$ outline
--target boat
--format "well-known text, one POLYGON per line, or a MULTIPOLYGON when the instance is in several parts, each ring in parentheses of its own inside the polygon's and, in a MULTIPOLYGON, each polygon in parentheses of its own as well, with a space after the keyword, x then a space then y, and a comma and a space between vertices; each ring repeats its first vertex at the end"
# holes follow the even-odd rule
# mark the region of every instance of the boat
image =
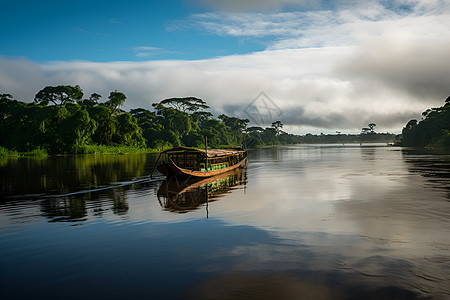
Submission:
POLYGON ((208 149, 202 149, 183 147, 175 147, 161 152, 160 153, 157 160, 155 166, 162 174, 168 177, 176 176, 181 177, 196 177, 201 178, 213 176, 227 172, 237 168, 245 164, 247 157, 247 151, 242 148, 208 149), (158 165, 159 161, 163 162, 158 165))

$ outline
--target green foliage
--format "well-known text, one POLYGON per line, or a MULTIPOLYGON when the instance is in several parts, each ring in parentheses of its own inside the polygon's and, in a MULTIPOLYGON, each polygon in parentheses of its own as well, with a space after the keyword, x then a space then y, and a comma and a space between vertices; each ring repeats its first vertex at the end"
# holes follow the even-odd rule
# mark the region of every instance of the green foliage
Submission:
POLYGON ((72 153, 77 154, 130 154, 147 153, 151 153, 156 151, 152 149, 131 146, 123 146, 101 145, 85 145, 83 146, 75 146, 72 153))
POLYGON ((104 104, 105 106, 110 108, 111 109, 110 112, 111 115, 115 113, 120 107, 122 107, 127 97, 123 93, 115 91, 116 92, 111 92, 108 98, 109 100, 104 104))
POLYGON ((24 152, 19 155, 23 156, 40 157, 47 157, 48 155, 48 153, 46 149, 42 149, 39 147, 30 151, 24 152))
POLYGON ((275 145, 273 144, 278 144, 277 141, 276 136, 277 138, 277 132, 275 128, 266 128, 262 134, 262 138, 265 143, 275 145))
POLYGON ((435 140, 435 142, 434 146, 446 148, 450 149, 450 130, 442 130, 442 136, 435 140))
POLYGON ((449 147, 449 136, 448 138, 450 127, 450 96, 445 100, 445 104, 441 107, 428 109, 421 115, 424 117, 419 123, 417 120, 410 120, 403 129, 400 144, 403 146, 426 147, 436 148, 437 147, 449 147))
POLYGON ((159 152, 168 149, 173 148, 173 145, 170 143, 166 141, 160 140, 156 140, 155 143, 154 149, 159 152))
POLYGON ((238 146, 242 144, 242 132, 249 121, 223 115, 219 117, 222 121, 212 118, 212 113, 198 110, 209 108, 204 101, 193 97, 186 98, 171 98, 152 105, 155 109, 155 113, 144 109, 137 109, 131 110, 131 114, 138 120, 138 124, 142 129, 148 147, 157 148, 161 148, 161 142, 166 142, 171 145, 175 146, 204 147, 204 137, 208 136, 208 147, 216 148, 221 145, 238 146))
POLYGON ((182 138, 182 143, 191 147, 197 147, 204 144, 204 137, 200 134, 198 132, 194 132, 194 131, 186 135, 182 138))
POLYGON ((273 122, 271 125, 271 127, 275 129, 277 137, 280 134, 281 130, 282 127, 283 129, 283 123, 282 125, 281 121, 275 121, 277 122, 273 122))
POLYGON ((42 155, 42 150, 54 154, 81 152, 85 151, 86 147, 95 144, 114 146, 122 145, 139 148, 145 148, 145 140, 135 118, 129 113, 121 111, 119 107, 123 105, 126 98, 124 94, 116 91, 111 93, 108 101, 104 103, 97 103, 101 96, 95 93, 91 95, 90 99, 81 101, 83 93, 79 86, 59 86, 55 87, 46 87, 37 94, 34 103, 26 103, 15 100, 8 94, 0 94, 0 145, 8 149, 31 155, 42 155), (51 101, 55 105, 48 105, 51 101))
POLYGON ((167 108, 167 106, 170 108, 183 112, 196 112, 201 109, 207 109, 211 108, 206 104, 206 102, 198 98, 192 97, 186 97, 184 98, 172 98, 163 100, 159 103, 153 105, 156 109, 156 107, 160 107, 162 106, 167 108))
POLYGON ((83 95, 83 91, 78 85, 74 86, 65 86, 61 85, 59 86, 48 86, 38 92, 35 96, 34 100, 37 104, 44 105, 48 105, 51 101, 55 105, 62 105, 66 103, 78 101, 82 99, 83 95))
MULTIPOLYGON (((0 154, 23 152, 39 155, 71 153, 96 154, 105 153, 132 153, 149 152, 148 148, 162 150, 176 146, 183 146, 205 148, 205 137, 208 137, 208 147, 215 148, 230 146, 240 146, 245 142, 250 147, 265 145, 306 143, 361 142, 358 135, 312 135, 300 136, 282 132, 283 124, 279 120, 273 122, 270 128, 253 127, 247 128, 249 120, 232 117, 222 114, 216 120, 211 113, 203 110, 210 108, 205 101, 192 97, 166 99, 152 105, 155 111, 139 108, 126 112, 121 109, 127 98, 123 93, 117 91, 111 92, 106 102, 100 103, 101 95, 94 93, 87 99, 82 99, 83 93, 79 86, 48 86, 37 93, 33 103, 26 103, 15 100, 8 94, 0 94, 0 147, 0 154)), ((375 134, 373 129, 376 125, 372 122, 367 129, 367 133, 372 133, 370 139, 379 141, 391 139, 393 135, 375 134)), ((434 116, 431 111, 428 116, 434 116)))
POLYGON ((0 157, 18 156, 19 156, 19 153, 16 151, 12 151, 0 146, 0 157))
POLYGON ((247 125, 250 121, 247 119, 241 119, 234 117, 230 117, 223 114, 219 116, 219 117, 226 126, 226 130, 223 134, 223 140, 224 144, 238 146, 242 143, 243 137, 243 133, 245 132, 247 125))
POLYGON ((45 149, 38 148, 30 151, 24 152, 19 153, 18 151, 10 150, 0 146, 0 157, 18 157, 22 156, 37 157, 45 157, 49 155, 45 149))
POLYGON ((145 109, 139 108, 137 109, 132 109, 130 112, 132 116, 136 119, 138 125, 142 130, 142 135, 146 142, 147 147, 152 148, 156 148, 158 147, 156 142, 164 139, 162 135, 163 129, 164 131, 164 126, 158 122, 158 118, 155 113, 145 109))
POLYGON ((145 147, 145 140, 142 134, 142 129, 138 126, 137 119, 133 117, 130 113, 122 113, 116 117, 117 123, 117 130, 113 138, 114 143, 118 144, 123 145, 138 147, 145 147))
POLYGON ((85 99, 77 101, 77 103, 84 107, 92 107, 98 105, 99 105, 99 100, 102 96, 96 93, 91 94, 91 95, 89 99, 85 99))

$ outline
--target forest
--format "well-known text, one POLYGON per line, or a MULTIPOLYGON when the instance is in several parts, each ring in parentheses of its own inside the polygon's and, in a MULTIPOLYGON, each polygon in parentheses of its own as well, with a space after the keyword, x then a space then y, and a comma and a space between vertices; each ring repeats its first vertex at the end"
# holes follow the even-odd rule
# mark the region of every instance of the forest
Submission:
POLYGON ((422 118, 419 122, 415 119, 410 120, 403 129, 401 137, 398 144, 402 146, 436 148, 450 148, 450 95, 445 101, 444 105, 440 107, 428 109, 422 113, 422 118))
POLYGON ((95 93, 86 98, 80 86, 59 86, 47 86, 37 93, 33 101, 26 102, 15 100, 11 94, 0 94, 0 146, 3 150, 20 152, 41 151, 50 154, 85 153, 94 153, 101 147, 126 147, 127 151, 131 149, 140 149, 146 151, 153 149, 157 151, 175 146, 205 147, 204 137, 208 136, 208 147, 215 148, 246 145, 248 147, 279 144, 389 142, 394 140, 395 134, 379 134, 374 132, 374 123, 363 129, 360 135, 351 134, 319 135, 308 134, 303 136, 286 133, 282 130, 283 126, 282 121, 274 120, 270 127, 247 127, 250 121, 222 114, 214 118, 207 103, 203 100, 195 97, 171 98, 152 104, 152 110, 141 108, 132 109, 128 112, 122 109, 127 97, 123 92, 111 91, 106 101, 102 101, 102 95, 95 93))

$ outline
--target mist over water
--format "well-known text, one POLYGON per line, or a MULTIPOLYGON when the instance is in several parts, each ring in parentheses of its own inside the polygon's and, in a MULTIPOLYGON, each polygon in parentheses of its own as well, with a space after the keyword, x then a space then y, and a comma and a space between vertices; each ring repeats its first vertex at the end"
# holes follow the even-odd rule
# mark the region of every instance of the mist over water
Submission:
POLYGON ((0 208, 0 286, 9 298, 28 299, 37 295, 50 298, 83 299, 105 298, 204 299, 447 299, 450 294, 450 155, 375 145, 296 145, 250 149, 247 167, 234 173, 204 181, 195 180, 166 182, 158 173, 152 181, 149 177, 156 155, 88 156, 54 157, 42 159, 21 158, 0 160, 1 195, 0 208))

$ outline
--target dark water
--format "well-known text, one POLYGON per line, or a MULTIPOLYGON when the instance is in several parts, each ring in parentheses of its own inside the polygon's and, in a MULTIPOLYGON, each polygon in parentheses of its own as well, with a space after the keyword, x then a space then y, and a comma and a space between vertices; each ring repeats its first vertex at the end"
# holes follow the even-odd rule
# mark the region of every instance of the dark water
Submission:
POLYGON ((160 177, 149 181, 155 155, 53 157, 44 159, 0 159, 1 194, 0 209, 0 289, 2 299, 334 299, 450 299, 450 155, 434 154, 392 147, 370 146, 324 146, 287 146, 250 150, 247 167, 230 175, 203 181, 162 181, 160 177))

